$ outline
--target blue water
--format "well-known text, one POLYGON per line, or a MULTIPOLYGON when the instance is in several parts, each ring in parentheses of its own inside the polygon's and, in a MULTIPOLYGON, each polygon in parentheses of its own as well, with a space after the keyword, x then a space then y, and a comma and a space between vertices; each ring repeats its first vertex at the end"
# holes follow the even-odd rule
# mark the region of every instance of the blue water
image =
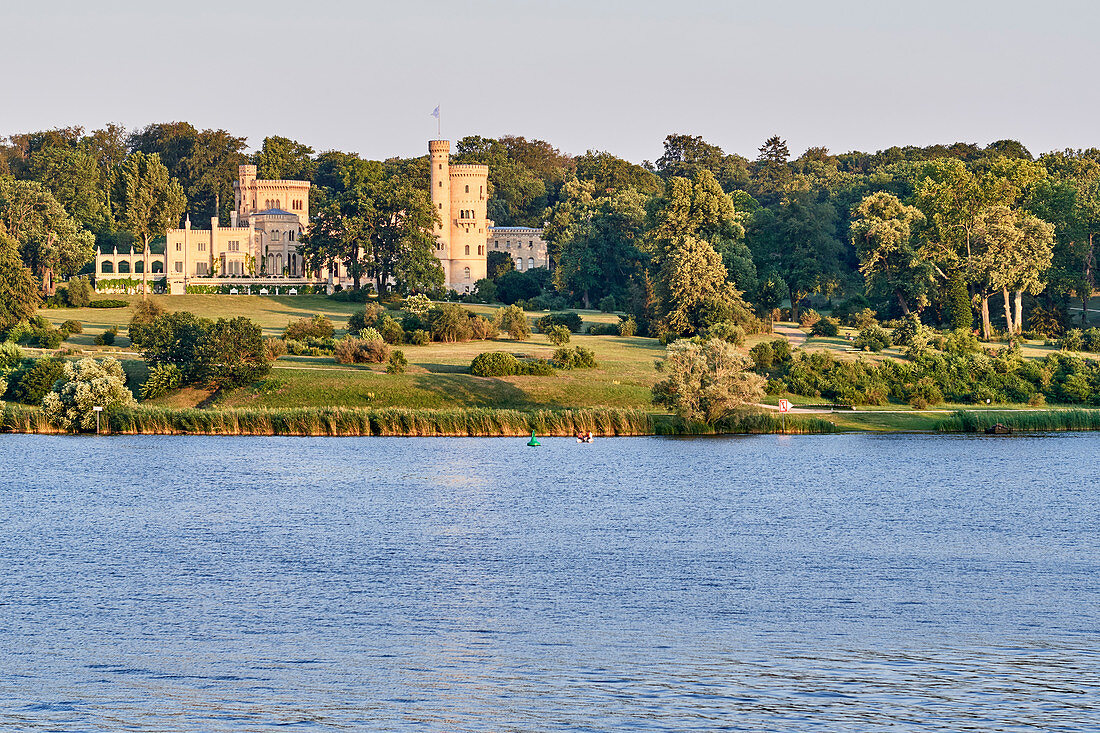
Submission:
POLYGON ((0 728, 7 730, 259 731, 264 730, 506 731, 589 730, 1051 731, 1100 729, 1100 434, 1050 437, 860 436, 597 440, 592 446, 550 438, 537 450, 511 439, 92 438, 0 436, 0 728))

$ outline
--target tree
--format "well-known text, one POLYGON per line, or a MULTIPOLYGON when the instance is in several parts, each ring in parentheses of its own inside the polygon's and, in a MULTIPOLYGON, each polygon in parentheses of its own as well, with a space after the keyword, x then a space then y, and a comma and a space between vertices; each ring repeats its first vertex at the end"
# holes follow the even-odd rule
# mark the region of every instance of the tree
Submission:
POLYGON ((143 256, 143 295, 148 293, 149 243, 155 237, 164 236, 169 228, 177 224, 186 207, 186 199, 180 183, 172 178, 156 153, 148 155, 136 151, 126 159, 118 170, 112 202, 115 207, 115 218, 124 230, 130 233, 140 243, 143 256))
POLYGON ((504 252, 496 251, 490 251, 487 256, 487 275, 490 280, 496 281, 504 274, 515 270, 515 263, 511 256, 504 252))
POLYGON ((970 331, 973 326, 973 312, 970 299, 965 280, 960 271, 954 270, 948 281, 948 288, 945 306, 944 320, 951 330, 962 330, 970 331))
POLYGON ((316 168, 312 156, 314 152, 312 148, 293 140, 278 136, 269 136, 264 139, 261 149, 255 156, 254 161, 257 166, 257 176, 261 179, 286 180, 312 180, 316 168))
MULTIPOLYGON (((592 186, 575 180, 563 187, 564 202, 559 203, 559 207, 573 207, 571 214, 575 217, 565 229, 559 226, 550 228, 550 236, 557 254, 554 278, 558 290, 581 300, 587 309, 595 301, 608 295, 622 296, 626 292, 629 282, 640 273, 645 259, 641 246, 646 229, 645 202, 641 194, 630 188, 622 189, 597 199, 591 198, 592 186)), ((561 224, 560 211, 558 216, 551 215, 556 224, 561 224)))
POLYGON ((33 274, 24 264, 19 255, 16 242, 4 232, 0 230, 0 333, 5 333, 17 324, 33 317, 40 302, 39 292, 33 274))
POLYGON ((93 258, 94 237, 72 219, 49 191, 37 182, 16 180, 10 177, 0 177, 0 229, 16 240, 23 261, 39 279, 44 291, 53 293, 53 277, 56 272, 68 277, 74 274, 93 258))
POLYGON ((589 150, 585 155, 575 158, 577 180, 592 182, 595 191, 610 193, 615 190, 629 187, 644 195, 658 194, 662 189, 661 179, 651 171, 606 152, 589 150))
POLYGON ((268 374, 271 366, 260 327, 246 317, 236 317, 231 319, 219 319, 209 327, 200 342, 198 350, 200 366, 199 379, 208 386, 215 389, 230 389, 253 383, 268 374))
POLYGON ((661 177, 667 179, 675 177, 693 179, 703 170, 710 172, 725 191, 744 187, 748 181, 748 161, 738 155, 727 155, 717 146, 707 143, 702 137, 679 134, 671 134, 665 137, 663 155, 657 160, 656 169, 661 177))
POLYGON ((43 412, 52 426, 71 432, 88 432, 94 430, 97 424, 97 411, 92 408, 102 407, 105 416, 118 407, 133 406, 135 402, 133 395, 126 386, 126 375, 118 361, 112 358, 97 361, 88 357, 75 362, 65 362, 63 375, 53 390, 46 395, 43 401, 43 412))
POLYGON ((437 289, 443 285, 443 272, 433 252, 435 241, 433 225, 438 222, 438 215, 424 192, 402 177, 392 175, 384 179, 367 181, 339 195, 318 213, 308 233, 301 238, 299 251, 310 268, 321 268, 338 262, 343 264, 358 290, 364 275, 372 279, 379 294, 387 293, 392 282, 399 292, 437 289))
POLYGON ((107 199, 107 187, 94 156, 81 149, 50 147, 36 154, 29 162, 27 173, 28 177, 38 182, 52 193, 60 205, 85 229, 96 232, 108 229, 111 223, 107 199))
POLYGON ((933 284, 934 268, 914 240, 913 225, 923 221, 923 214, 914 207, 904 205, 897 197, 885 192, 877 192, 864 198, 856 210, 850 228, 852 239, 860 260, 860 271, 865 277, 868 292, 878 287, 895 294, 904 315, 910 314, 910 305, 918 311, 928 305, 928 296, 933 284))
POLYGON ((1007 334, 1014 333, 1018 324, 1022 325, 1022 314, 1018 312, 1015 318, 1011 312, 1010 291, 1017 292, 1017 309, 1022 311, 1022 290, 1037 292, 1043 287, 1041 276, 1050 265, 1053 236, 1053 226, 1025 212, 1015 211, 1006 206, 990 206, 978 218, 973 232, 969 279, 976 284, 981 304, 983 336, 987 341, 992 335, 989 301, 994 294, 1003 294, 1007 334))
POLYGON ((750 242, 755 259, 763 269, 777 272, 789 288, 793 319, 797 321, 802 300, 814 293, 831 293, 840 285, 843 274, 840 257, 845 246, 837 236, 838 213, 828 201, 821 201, 810 191, 795 191, 786 195, 778 206, 762 210, 753 218, 750 242))
POLYGON ((732 309, 736 308, 746 315, 747 310, 737 290, 728 282, 726 270, 719 255, 707 242, 691 236, 680 236, 671 242, 661 260, 657 281, 658 315, 667 331, 680 335, 690 335, 716 322, 733 319, 732 309))
POLYGON ((773 202, 781 194, 791 177, 791 170, 789 164, 790 153, 786 142, 777 135, 773 135, 767 139, 759 149, 759 155, 753 165, 755 193, 763 200, 773 202))
POLYGON ((525 311, 517 305, 513 304, 500 309, 495 316, 495 323, 501 330, 509 334, 514 341, 523 341, 530 337, 531 330, 525 311))
POLYGON ((721 339, 710 339, 700 344, 689 341, 677 341, 667 346, 665 359, 657 362, 657 369, 667 376, 655 384, 652 391, 654 404, 666 407, 684 420, 699 421, 712 425, 735 410, 760 400, 764 394, 764 378, 750 370, 754 361, 737 351, 733 345, 721 339))

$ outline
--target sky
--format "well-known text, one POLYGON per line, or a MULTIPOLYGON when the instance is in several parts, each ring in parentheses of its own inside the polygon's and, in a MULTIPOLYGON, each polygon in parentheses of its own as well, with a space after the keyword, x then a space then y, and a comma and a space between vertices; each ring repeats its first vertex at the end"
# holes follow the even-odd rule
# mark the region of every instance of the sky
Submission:
POLYGON ((825 146, 835 153, 903 145, 1019 139, 1034 153, 1066 148, 1100 147, 1100 93, 1094 80, 1100 61, 1094 30, 1100 26, 1100 3, 1080 1, 864 0, 531 0, 268 0, 264 2, 123 0, 14 2, 4 10, 4 43, 0 45, 0 136, 73 124, 92 129, 113 121, 132 129, 156 122, 186 120, 200 128, 224 128, 258 148, 266 134, 288 136, 321 151, 339 149, 374 158, 421 155, 438 130, 430 112, 440 104, 443 137, 518 135, 549 141, 565 153, 604 150, 633 161, 657 160, 667 133, 699 135, 726 150, 752 158, 768 135, 782 135, 795 155, 811 146, 825 146))

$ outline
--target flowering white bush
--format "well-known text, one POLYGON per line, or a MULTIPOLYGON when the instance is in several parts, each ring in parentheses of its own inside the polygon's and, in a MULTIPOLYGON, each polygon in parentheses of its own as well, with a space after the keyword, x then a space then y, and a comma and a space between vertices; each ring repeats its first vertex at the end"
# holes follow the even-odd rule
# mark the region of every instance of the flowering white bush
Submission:
POLYGON ((415 294, 405 299, 403 306, 405 310, 415 315, 422 317, 426 315, 432 306, 432 302, 428 296, 423 294, 415 294))
POLYGON ((74 362, 65 362, 62 382, 44 397, 42 410, 51 424, 61 429, 72 432, 93 431, 96 425, 95 406, 102 406, 107 413, 114 407, 136 405, 133 395, 126 386, 126 376, 119 362, 111 357, 98 362, 90 357, 74 362))
POLYGON ((668 376, 652 387, 654 403, 670 408, 681 418, 713 424, 736 409, 742 408, 762 398, 764 393, 764 378, 750 371, 753 361, 724 340, 713 339, 701 343, 685 340, 678 340, 667 347, 665 359, 657 361, 657 369, 668 376))

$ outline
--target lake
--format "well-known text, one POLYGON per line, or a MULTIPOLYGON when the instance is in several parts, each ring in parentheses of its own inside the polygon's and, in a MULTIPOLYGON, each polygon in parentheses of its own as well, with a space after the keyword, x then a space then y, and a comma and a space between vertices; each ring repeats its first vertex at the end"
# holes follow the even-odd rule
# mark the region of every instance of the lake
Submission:
POLYGON ((0 728, 7 730, 259 731, 264 730, 507 731, 708 730, 837 731, 940 730, 1064 731, 1100 729, 1100 433, 1050 436, 845 435, 792 437, 599 439, 591 446, 556 438, 530 449, 523 439, 466 439, 0 436, 0 728))

